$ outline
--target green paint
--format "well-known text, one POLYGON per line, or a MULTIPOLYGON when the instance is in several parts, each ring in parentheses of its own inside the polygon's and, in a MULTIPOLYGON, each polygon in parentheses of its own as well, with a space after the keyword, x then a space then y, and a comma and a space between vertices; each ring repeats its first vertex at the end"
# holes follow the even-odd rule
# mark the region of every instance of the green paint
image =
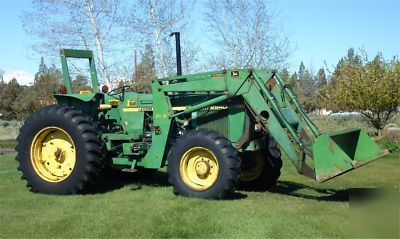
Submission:
POLYGON ((68 67, 67 58, 82 58, 87 59, 89 60, 89 64, 91 76, 92 92, 98 92, 99 88, 96 68, 94 59, 92 51, 84 50, 65 49, 61 49, 60 52, 61 61, 63 74, 63 78, 64 84, 66 87, 69 94, 73 93, 71 81, 68 67))
POLYGON ((207 107, 220 103, 229 98, 227 95, 222 95, 207 101, 189 107, 182 112, 173 115, 173 117, 175 117, 184 114, 188 114, 193 112, 198 111, 207 107))
POLYGON ((171 125, 172 115, 173 111, 169 99, 166 95, 158 81, 153 81, 152 85, 153 99, 153 126, 151 134, 152 134, 152 142, 151 146, 143 160, 140 162, 138 162, 138 165, 148 168, 158 168, 162 167, 165 162, 166 150, 166 146, 169 136, 171 125))
POLYGON ((241 109, 235 108, 233 108, 229 110, 228 121, 229 133, 228 137, 231 141, 232 143, 236 143, 241 136, 242 136, 245 129, 245 124, 247 120, 249 120, 246 116, 245 112, 241 109))
MULTIPOLYGON (((285 87, 284 90, 284 91, 288 96, 290 100, 294 105, 296 109, 299 113, 300 115, 306 123, 316 137, 317 136, 321 134, 317 128, 308 117, 301 106, 294 94, 289 87, 285 87)), ((274 77, 275 76, 277 81, 282 85, 284 85, 284 83, 279 74, 274 73, 274 77)))
MULTIPOLYGON (((229 70, 201 73, 153 80, 151 86, 152 94, 144 94, 126 91, 122 98, 122 93, 112 96, 100 93, 94 94, 72 94, 72 87, 66 58, 82 58, 89 59, 93 92, 98 92, 98 83, 92 51, 63 49, 61 53, 61 59, 64 83, 69 93, 65 95, 56 94, 58 103, 70 105, 82 110, 98 121, 107 150, 113 151, 112 164, 124 165, 133 169, 136 165, 146 168, 159 168, 167 165, 166 158, 174 135, 185 126, 189 130, 201 127, 210 128, 218 131, 235 144, 245 131, 246 121, 250 122, 253 131, 256 123, 264 132, 270 134, 300 173, 304 173, 305 154, 314 159, 315 179, 321 182, 367 163, 382 155, 380 148, 361 130, 353 130, 327 135, 320 135, 319 131, 307 116, 291 90, 285 84, 277 72, 270 70, 229 70), (110 105, 111 109, 104 111, 98 110, 100 104, 110 105)), ((251 150, 266 147, 261 139, 252 139, 239 150, 251 150)))
POLYGON ((263 121, 261 116, 260 118, 261 112, 265 111, 268 112, 269 117, 267 121, 264 123, 266 128, 273 137, 277 142, 281 150, 285 152, 288 157, 296 167, 299 170, 301 166, 302 153, 298 151, 293 143, 292 143, 285 130, 276 116, 269 105, 267 104, 265 99, 253 83, 250 89, 247 93, 243 94, 244 99, 256 116, 257 115, 260 119, 262 124, 263 121))
POLYGON ((354 129, 328 135, 320 135, 313 145, 313 152, 315 172, 317 181, 322 182, 334 177, 345 172, 361 166, 384 155, 381 151, 378 145, 373 142, 363 130, 359 129, 354 129))

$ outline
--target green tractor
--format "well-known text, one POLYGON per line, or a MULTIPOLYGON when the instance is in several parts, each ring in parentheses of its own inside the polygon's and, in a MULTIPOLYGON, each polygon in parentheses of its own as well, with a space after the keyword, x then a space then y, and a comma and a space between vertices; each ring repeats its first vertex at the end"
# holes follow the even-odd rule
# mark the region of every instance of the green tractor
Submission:
POLYGON ((300 173, 317 181, 322 182, 374 160, 384 154, 362 129, 355 129, 333 134, 321 134, 304 112, 295 96, 276 71, 270 70, 234 69, 157 79, 151 82, 151 94, 132 92, 129 86, 125 85, 108 91, 108 86, 99 87, 92 51, 62 49, 61 58, 64 82, 55 96, 58 103, 39 110, 26 120, 18 135, 17 158, 22 177, 33 192, 53 194, 73 194, 86 192, 102 174, 105 169, 116 168, 126 171, 156 170, 166 166, 175 194, 210 199, 226 198, 234 191, 236 186, 265 190, 274 185, 279 177, 282 165, 281 154, 282 150, 300 173), (85 58, 89 60, 91 75, 91 90, 77 90, 72 86, 66 58, 85 58))

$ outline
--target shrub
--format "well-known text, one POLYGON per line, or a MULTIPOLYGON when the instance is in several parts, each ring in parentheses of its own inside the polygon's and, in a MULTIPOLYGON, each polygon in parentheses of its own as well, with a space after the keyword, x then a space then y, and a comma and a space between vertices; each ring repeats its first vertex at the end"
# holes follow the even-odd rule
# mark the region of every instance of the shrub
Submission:
POLYGON ((396 142, 387 140, 388 141, 384 142, 384 147, 389 150, 390 153, 393 153, 400 152, 400 145, 397 143, 396 142))

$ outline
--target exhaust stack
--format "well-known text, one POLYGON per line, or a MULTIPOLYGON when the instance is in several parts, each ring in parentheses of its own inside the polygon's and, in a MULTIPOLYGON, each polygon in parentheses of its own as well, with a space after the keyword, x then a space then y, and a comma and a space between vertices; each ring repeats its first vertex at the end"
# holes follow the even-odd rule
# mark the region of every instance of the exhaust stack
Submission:
POLYGON ((177 70, 177 75, 180 76, 182 75, 181 58, 181 54, 180 37, 180 32, 173 32, 170 34, 170 38, 171 37, 175 35, 176 50, 176 54, 177 70))

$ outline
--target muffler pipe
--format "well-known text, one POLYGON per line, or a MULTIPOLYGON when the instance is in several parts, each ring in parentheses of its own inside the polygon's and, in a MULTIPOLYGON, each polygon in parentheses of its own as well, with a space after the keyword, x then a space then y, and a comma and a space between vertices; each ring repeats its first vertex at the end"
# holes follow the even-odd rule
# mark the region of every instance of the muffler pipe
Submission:
POLYGON ((181 54, 180 37, 180 32, 173 32, 170 34, 170 38, 171 37, 175 35, 176 50, 176 54, 177 70, 177 75, 180 76, 182 75, 181 58, 181 54))

